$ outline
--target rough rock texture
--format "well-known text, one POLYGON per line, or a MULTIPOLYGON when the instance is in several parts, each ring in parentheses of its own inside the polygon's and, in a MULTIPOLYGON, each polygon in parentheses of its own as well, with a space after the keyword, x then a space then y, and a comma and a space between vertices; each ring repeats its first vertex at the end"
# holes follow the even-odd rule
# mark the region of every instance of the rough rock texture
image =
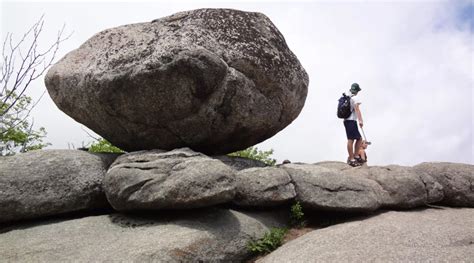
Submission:
POLYGON ((437 163, 431 162, 433 163, 424 163, 414 166, 414 169, 419 173, 426 173, 434 178, 443 186, 444 198, 441 203, 451 206, 455 206, 474 207, 474 165, 466 164, 441 162, 437 163))
POLYGON ((326 168, 335 169, 341 171, 346 170, 350 170, 354 168, 344 162, 334 161, 324 161, 322 162, 315 163, 313 164, 318 165, 326 168))
POLYGON ((289 49, 282 35, 265 15, 228 9, 200 9, 176 14, 146 23, 131 24, 105 30, 95 35, 75 50, 69 53, 48 71, 45 81, 50 95, 60 109, 77 121, 87 126, 115 145, 127 151, 154 149, 170 150, 182 147, 189 147, 197 151, 212 155, 221 154, 243 149, 269 138, 288 125, 298 116, 304 104, 307 93, 308 76, 296 57, 289 49))
POLYGON ((232 156, 225 155, 221 155, 219 156, 213 156, 211 157, 221 161, 227 165, 230 166, 235 169, 240 171, 245 169, 257 167, 264 167, 268 166, 264 162, 257 160, 247 158, 232 156))
POLYGON ((157 209, 176 209, 204 207, 227 202, 232 200, 235 194, 235 170, 224 164, 220 161, 195 152, 187 148, 167 152, 155 151, 144 151, 120 156, 111 166, 104 179, 104 189, 110 203, 116 210, 157 209))
POLYGON ((343 174, 335 169, 331 169, 316 165, 292 164, 288 164, 282 166, 290 175, 295 185, 297 195, 297 199, 301 202, 303 206, 310 209, 355 212, 369 212, 378 209, 380 206, 381 192, 384 190, 375 182, 365 178, 348 175, 343 174))
POLYGON ((474 209, 466 208, 461 209, 443 208, 399 212, 395 211, 388 212, 363 220, 331 226, 323 229, 313 231, 282 246, 272 253, 257 262, 261 263, 280 262, 284 263, 291 262, 297 263, 318 262, 449 262, 470 262, 474 257, 474 209))
POLYGON ((251 168, 241 171, 236 174, 236 195, 234 199, 234 203, 240 206, 257 207, 275 206, 287 203, 296 197, 295 188, 287 172, 283 169, 272 167, 268 167, 266 168, 251 168))
POLYGON ((102 189, 102 181, 109 165, 118 156, 114 154, 96 154, 75 150, 39 150, 7 157, 0 157, 0 222, 19 220, 95 208, 109 207, 104 193, 102 189))
POLYGON ((241 212, 230 210, 213 208, 196 211, 187 211, 182 213, 152 214, 128 216, 117 214, 88 217, 60 222, 51 221, 29 226, 21 226, 17 228, 0 229, 0 261, 13 262, 241 262, 250 255, 246 244, 249 240, 261 238, 270 227, 281 227, 286 219, 283 213, 271 212, 241 212))
POLYGON ((430 176, 426 174, 417 174, 414 169, 410 167, 399 166, 395 165, 390 165, 381 167, 377 166, 369 167, 364 167, 343 171, 344 174, 352 175, 358 177, 364 177, 375 181, 383 188, 381 202, 383 207, 389 208, 404 209, 419 207, 431 203, 435 203, 443 199, 443 187, 435 180, 430 176))

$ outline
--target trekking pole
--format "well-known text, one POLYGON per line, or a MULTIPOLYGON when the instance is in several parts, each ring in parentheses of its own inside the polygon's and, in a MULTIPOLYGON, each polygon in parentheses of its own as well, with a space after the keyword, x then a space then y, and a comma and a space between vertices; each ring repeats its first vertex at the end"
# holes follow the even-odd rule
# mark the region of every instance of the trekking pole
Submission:
POLYGON ((362 132, 364 139, 365 140, 367 145, 371 145, 371 143, 369 140, 368 142, 363 128, 361 127, 362 132))

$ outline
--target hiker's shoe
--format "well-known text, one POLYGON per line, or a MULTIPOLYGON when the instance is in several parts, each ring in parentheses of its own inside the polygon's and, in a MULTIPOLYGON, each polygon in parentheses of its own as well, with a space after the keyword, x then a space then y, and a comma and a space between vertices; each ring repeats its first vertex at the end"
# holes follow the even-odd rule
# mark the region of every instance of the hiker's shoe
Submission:
POLYGON ((355 158, 355 159, 357 162, 362 164, 366 162, 367 161, 363 159, 359 156, 358 156, 356 157, 355 158))
POLYGON ((355 160, 352 160, 348 162, 349 165, 353 167, 357 167, 362 165, 362 164, 355 160))

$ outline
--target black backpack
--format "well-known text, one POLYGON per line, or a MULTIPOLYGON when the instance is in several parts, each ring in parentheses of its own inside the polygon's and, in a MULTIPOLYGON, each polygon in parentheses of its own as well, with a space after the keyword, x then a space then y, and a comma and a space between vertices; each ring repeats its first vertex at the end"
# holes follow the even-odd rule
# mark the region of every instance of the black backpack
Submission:
POLYGON ((351 97, 346 95, 343 92, 341 99, 340 97, 338 105, 337 114, 338 118, 346 119, 347 118, 351 115, 352 111, 351 110, 351 105, 350 100, 351 102, 351 97))

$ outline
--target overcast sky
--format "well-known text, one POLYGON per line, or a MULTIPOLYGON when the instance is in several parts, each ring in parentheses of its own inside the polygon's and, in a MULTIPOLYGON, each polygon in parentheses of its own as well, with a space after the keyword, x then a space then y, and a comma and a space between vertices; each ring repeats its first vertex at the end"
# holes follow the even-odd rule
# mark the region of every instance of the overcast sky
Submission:
MULTIPOLYGON (((389 164, 412 165, 426 161, 441 161, 474 163, 473 150, 473 130, 474 74, 473 9, 471 1, 395 1, 391 2, 371 1, 291 1, 219 1, 209 2, 200 1, 107 2, 25 2, 1 0, 1 32, 3 40, 6 32, 13 32, 17 38, 28 29, 41 15, 45 13, 45 27, 41 41, 46 44, 53 41, 57 31, 64 23, 68 32, 75 31, 70 39, 61 45, 58 59, 84 42, 94 34, 105 29, 131 23, 144 22, 186 10, 209 7, 229 8, 265 13, 283 34, 289 47, 296 55, 309 75, 310 81, 305 106, 297 119, 281 132, 257 146, 262 150, 275 149, 274 157, 280 162, 285 159, 310 163, 326 160, 345 161, 347 157, 345 133, 342 121, 336 117, 337 99, 354 82, 359 83, 362 89, 360 97, 367 138, 373 144, 368 148, 369 165, 385 165, 389 164)), ((48 133, 46 140, 53 144, 49 148, 67 148, 71 145, 78 147, 92 140, 81 125, 60 111, 46 94, 32 114, 36 125, 45 127, 48 133)), ((30 85, 29 96, 38 97, 45 89, 42 79, 30 85)))

